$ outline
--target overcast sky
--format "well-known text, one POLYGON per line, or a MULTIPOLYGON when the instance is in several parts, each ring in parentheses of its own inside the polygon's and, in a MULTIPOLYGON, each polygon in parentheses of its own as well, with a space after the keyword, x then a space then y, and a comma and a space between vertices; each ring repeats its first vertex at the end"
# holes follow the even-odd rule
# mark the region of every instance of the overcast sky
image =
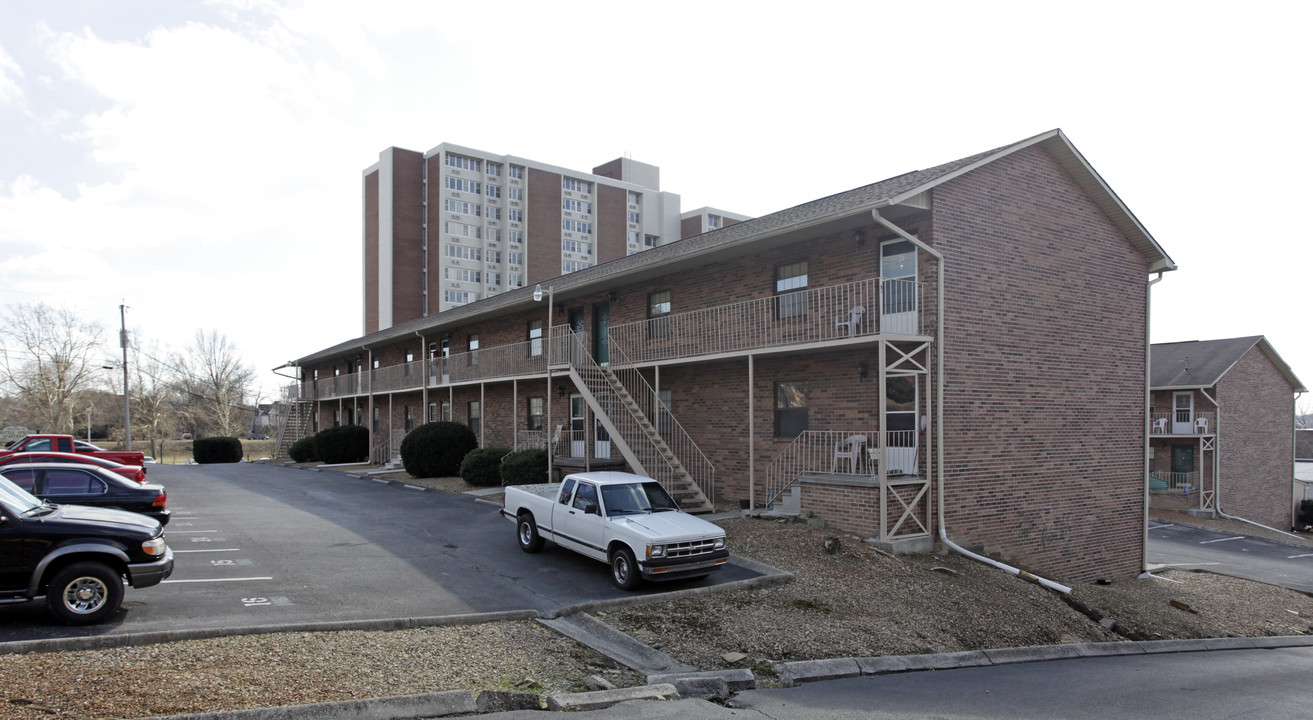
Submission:
MULTIPOLYGON (((1310 200, 1310 3, 741 2, 275 2, 271 0, 3 0, 0 20, 0 305, 43 302, 70 308, 116 331, 122 302, 140 343, 179 349, 200 329, 226 334, 270 389, 279 383, 269 368, 361 334, 361 173, 389 145, 423 152, 444 141, 582 170, 626 154, 661 168, 662 189, 680 194, 685 210, 708 205, 755 216, 1061 128, 1181 268, 1153 288, 1154 342, 1264 334, 1305 383, 1313 383, 1313 341, 1304 305, 1312 250, 1305 216, 1310 200)), ((116 337, 107 331, 107 358, 118 354, 116 337)))

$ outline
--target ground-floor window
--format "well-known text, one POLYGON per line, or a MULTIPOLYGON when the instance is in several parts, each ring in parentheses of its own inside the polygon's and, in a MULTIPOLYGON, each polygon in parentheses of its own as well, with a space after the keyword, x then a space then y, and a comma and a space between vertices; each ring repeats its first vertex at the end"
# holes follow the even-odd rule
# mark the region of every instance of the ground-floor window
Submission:
POLYGON ((470 401, 468 404, 468 425, 477 437, 481 432, 481 403, 478 401, 470 401))
POLYGON ((808 430, 808 395, 806 382, 777 382, 775 386, 775 438, 794 438, 808 430))
POLYGON ((437 403, 429 403, 428 408, 427 422, 436 422, 438 419, 438 409, 437 403))
POLYGON ((414 408, 408 405, 404 407, 404 430, 408 433, 414 429, 414 408))
POLYGON ((543 428, 544 406, 545 408, 544 398, 540 397, 529 397, 527 400, 527 428, 532 431, 541 431, 543 428))

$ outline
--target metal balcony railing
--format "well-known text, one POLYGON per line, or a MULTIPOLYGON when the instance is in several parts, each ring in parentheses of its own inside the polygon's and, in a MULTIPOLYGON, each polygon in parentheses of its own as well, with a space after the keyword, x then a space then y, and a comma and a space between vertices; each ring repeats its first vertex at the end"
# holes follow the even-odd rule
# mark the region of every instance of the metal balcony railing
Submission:
POLYGON ((780 295, 613 326, 609 330, 610 345, 624 347, 631 362, 640 363, 675 358, 736 352, 762 348, 880 334, 919 335, 922 327, 920 292, 916 279, 873 279, 780 295))
POLYGON ((1151 435, 1209 435, 1218 433, 1215 413, 1211 411, 1195 412, 1182 410, 1178 411, 1154 412, 1150 413, 1151 435))
POLYGON ((1198 488, 1198 478, 1200 474, 1196 471, 1186 472, 1154 471, 1150 474, 1150 491, 1188 491, 1198 488))

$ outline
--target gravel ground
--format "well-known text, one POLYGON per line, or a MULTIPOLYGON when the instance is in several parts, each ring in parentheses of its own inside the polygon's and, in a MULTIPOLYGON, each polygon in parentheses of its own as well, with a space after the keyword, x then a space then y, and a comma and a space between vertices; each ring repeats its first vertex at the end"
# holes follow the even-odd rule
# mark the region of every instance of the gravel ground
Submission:
MULTIPOLYGON (((601 613, 600 618, 680 660, 705 669, 752 667, 769 684, 772 663, 784 660, 919 653, 1092 641, 1313 634, 1313 598, 1281 588, 1201 573, 1170 571, 1158 578, 1075 587, 1073 602, 1005 573, 962 558, 942 555, 887 556, 849 536, 839 535, 838 552, 826 552, 825 541, 836 534, 790 522, 734 519, 723 521, 734 553, 795 573, 795 581, 779 587, 719 593, 601 613), (1090 616, 1116 622, 1109 631, 1090 616)), ((505 623, 386 632, 292 633, 225 638, 103 650, 0 656, 0 717, 27 720, 51 718, 121 718, 309 703, 460 689, 541 692, 585 689, 585 677, 598 674, 619 686, 641 684, 642 678, 532 622, 505 623)), ((453 493, 468 489, 460 480, 406 480, 453 493)))

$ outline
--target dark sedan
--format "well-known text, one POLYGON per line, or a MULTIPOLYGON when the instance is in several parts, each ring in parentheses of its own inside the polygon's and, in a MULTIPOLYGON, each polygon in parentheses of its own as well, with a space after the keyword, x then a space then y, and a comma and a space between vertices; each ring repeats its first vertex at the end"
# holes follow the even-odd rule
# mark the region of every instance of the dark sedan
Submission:
POLYGON ((27 463, 0 466, 0 475, 37 497, 58 504, 70 504, 114 508, 143 514, 166 525, 172 513, 166 508, 167 494, 163 486, 153 483, 136 483, 110 470, 90 465, 70 463, 27 463))
POLYGON ((35 463, 72 463, 92 465, 111 470, 127 478, 143 484, 146 479, 146 472, 144 466, 126 465, 87 454, 55 452, 21 452, 10 455, 0 456, 0 465, 35 463))

